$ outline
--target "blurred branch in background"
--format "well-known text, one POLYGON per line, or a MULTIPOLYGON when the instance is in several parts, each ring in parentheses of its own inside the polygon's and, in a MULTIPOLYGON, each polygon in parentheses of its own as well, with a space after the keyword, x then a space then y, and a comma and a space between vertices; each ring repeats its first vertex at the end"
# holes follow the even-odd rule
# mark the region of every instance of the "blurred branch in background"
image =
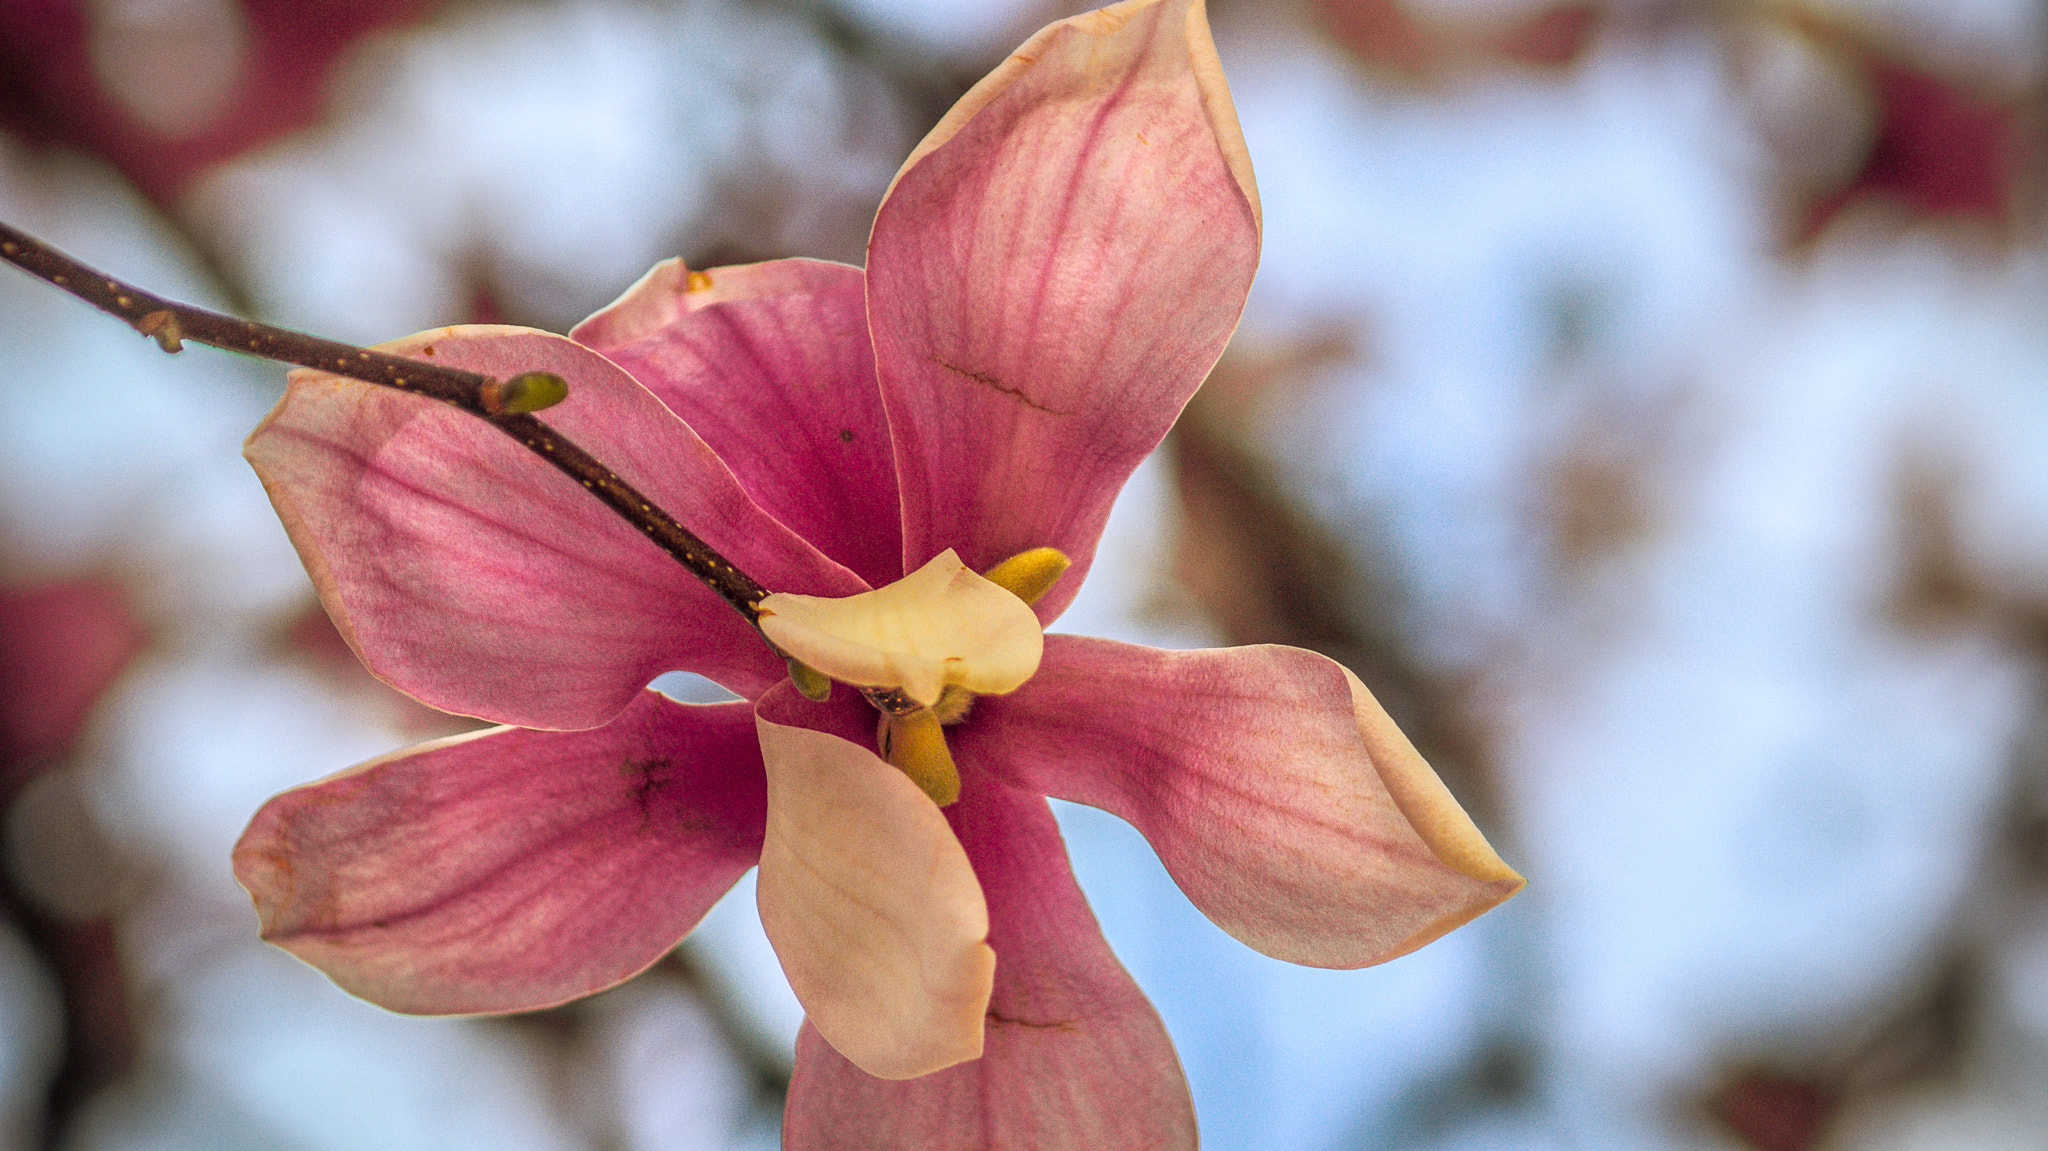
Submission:
MULTIPOLYGON (((0 1115, 0 1134, 32 1144, 55 1145, 83 1103, 133 1068, 135 1041, 112 916, 122 880, 120 854, 89 814, 73 760, 82 730, 101 695, 150 640, 146 629, 131 614, 117 582, 89 577, 0 593, 0 842, 6 861, 0 873, 0 925, 12 923, 58 987, 63 1050, 41 1098, 15 1100, 21 1114, 0 1115)), ((24 1039, 31 1031, 27 1019, 11 1019, 9 1031, 24 1039)))

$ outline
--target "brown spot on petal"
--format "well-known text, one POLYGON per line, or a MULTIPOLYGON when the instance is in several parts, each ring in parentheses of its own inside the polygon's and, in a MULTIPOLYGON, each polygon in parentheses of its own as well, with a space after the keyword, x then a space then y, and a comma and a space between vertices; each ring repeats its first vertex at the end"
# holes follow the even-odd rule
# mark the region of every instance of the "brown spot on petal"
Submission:
POLYGON ((629 760, 623 766, 624 772, 634 780, 635 801, 640 811, 642 828, 645 829, 651 820, 651 805, 658 794, 669 782, 673 762, 666 758, 649 758, 642 760, 629 760))
POLYGON ((675 762, 664 756, 624 761, 620 770, 630 781, 640 818, 638 830, 642 832, 656 831, 668 835, 704 833, 714 830, 714 824, 686 804, 679 804, 671 792, 677 772, 675 762))

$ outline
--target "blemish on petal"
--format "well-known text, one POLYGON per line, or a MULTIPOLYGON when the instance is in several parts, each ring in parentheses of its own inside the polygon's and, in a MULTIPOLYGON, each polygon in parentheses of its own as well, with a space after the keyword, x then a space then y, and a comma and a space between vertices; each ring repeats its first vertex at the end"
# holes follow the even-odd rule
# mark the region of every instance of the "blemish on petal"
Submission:
POLYGON ((669 758, 651 757, 643 760, 628 760, 621 764, 621 772, 631 780, 635 803, 639 811, 641 829, 645 830, 651 823, 653 804, 669 783, 672 775, 673 763, 669 758))
POLYGON ((686 287, 687 292, 697 292, 710 289, 713 282, 711 276, 705 271, 691 270, 688 275, 686 287))
POLYGON ((1066 1032, 1071 1032, 1080 1029, 1076 1020, 1059 1020, 1039 1022, 1004 1016, 990 1010, 985 1016, 989 1027, 1013 1026, 1039 1030, 1052 1030, 1066 1032))
POLYGON ((1054 415, 1065 415, 1070 413, 1040 403, 1032 398, 1020 388, 1005 383, 994 375, 965 368, 934 356, 933 362, 961 376, 1016 399, 1027 406, 1039 411, 1054 415))

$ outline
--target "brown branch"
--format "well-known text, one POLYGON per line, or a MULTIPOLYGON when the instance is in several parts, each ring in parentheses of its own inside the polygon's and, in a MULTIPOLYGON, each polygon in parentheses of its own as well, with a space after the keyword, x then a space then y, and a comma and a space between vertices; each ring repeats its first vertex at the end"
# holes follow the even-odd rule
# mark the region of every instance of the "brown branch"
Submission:
POLYGON ((767 590, 582 448, 530 414, 566 396, 566 382, 549 373, 526 373, 506 380, 376 352, 175 302, 117 281, 10 226, 0 222, 0 257, 113 315, 158 342, 166 352, 178 352, 185 340, 320 370, 441 401, 487 421, 592 492, 621 517, 683 565, 754 624, 767 590))

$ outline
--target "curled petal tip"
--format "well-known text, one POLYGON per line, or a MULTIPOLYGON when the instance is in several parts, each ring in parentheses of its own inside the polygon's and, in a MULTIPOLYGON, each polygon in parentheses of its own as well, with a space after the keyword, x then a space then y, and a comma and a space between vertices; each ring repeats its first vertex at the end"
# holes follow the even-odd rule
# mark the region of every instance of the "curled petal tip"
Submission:
POLYGON ((1473 916, 1507 898, 1525 884, 1523 877, 1503 861, 1455 798, 1359 678, 1347 668, 1343 670, 1350 689, 1359 731, 1379 776, 1399 810, 1434 856, 1443 864, 1473 879, 1502 886, 1499 899, 1472 912, 1473 916))
POLYGON ((1004 721, 1001 742, 985 739, 986 725, 964 724, 953 738, 963 760, 1013 785, 1112 810, 1143 832, 1179 885, 1207 916, 1242 941, 1274 958, 1320 967, 1355 968, 1391 960, 1500 904, 1522 884, 1358 680, 1339 665, 1310 651, 1274 646, 1170 652, 1071 636, 1049 637, 1044 672, 1012 699, 984 704, 1004 721))

